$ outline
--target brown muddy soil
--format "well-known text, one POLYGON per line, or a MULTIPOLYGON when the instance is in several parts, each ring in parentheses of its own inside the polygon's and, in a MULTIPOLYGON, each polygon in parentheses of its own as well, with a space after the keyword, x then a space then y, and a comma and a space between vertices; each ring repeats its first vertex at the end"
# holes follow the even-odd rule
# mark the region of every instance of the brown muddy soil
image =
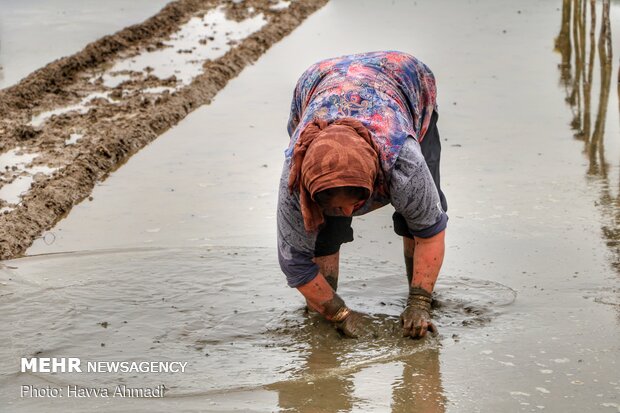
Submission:
MULTIPOLYGON (((241 2, 218 0, 180 0, 169 4, 156 15, 138 25, 131 26, 91 43, 78 53, 55 61, 31 74, 15 86, 0 91, 0 154, 16 148, 21 152, 38 154, 32 165, 56 168, 51 175, 39 174, 35 176, 30 190, 22 194, 19 203, 11 204, 0 200, 0 207, 9 207, 0 217, 0 260, 20 256, 42 232, 49 229, 71 210, 73 206, 89 196, 95 184, 103 179, 136 152, 202 105, 209 103, 218 92, 247 65, 253 63, 273 44, 288 34, 307 17, 325 4, 328 0, 308 0, 292 2, 288 8, 277 8, 269 0, 248 0, 241 2), (193 17, 199 17, 219 6, 223 6, 228 19, 238 21, 262 13, 266 22, 262 28, 238 42, 230 40, 231 49, 222 56, 212 60, 205 60, 202 73, 184 87, 173 77, 162 79, 151 75, 137 76, 129 72, 130 79, 112 87, 102 85, 102 81, 93 81, 117 60, 164 47, 165 40, 193 17), (43 112, 78 104, 92 94, 106 92, 108 97, 89 100, 87 111, 72 111, 53 116, 38 124, 32 120, 43 112), (175 92, 145 93, 145 89, 176 86, 175 92), (83 136, 76 144, 66 144, 72 134, 83 136)), ((1 172, 0 188, 18 177, 7 169, 1 172)), ((206 32, 201 44, 211 41, 206 32)), ((177 50, 177 53, 191 53, 191 50, 177 50)))

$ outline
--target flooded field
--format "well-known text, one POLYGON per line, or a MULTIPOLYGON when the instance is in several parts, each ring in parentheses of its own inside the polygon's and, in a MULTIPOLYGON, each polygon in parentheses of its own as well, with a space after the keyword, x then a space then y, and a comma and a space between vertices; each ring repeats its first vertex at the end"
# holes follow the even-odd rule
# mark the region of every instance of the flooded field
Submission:
POLYGON ((202 106, 142 150, 92 190, 92 200, 75 205, 69 215, 34 242, 28 257, 0 262, 0 311, 3 321, 0 352, 0 400, 9 412, 98 410, 105 411, 459 412, 538 411, 620 412, 620 117, 618 69, 620 2, 551 1, 384 2, 332 0, 228 84, 209 105, 202 106), (406 294, 401 242, 391 229, 391 209, 385 208, 354 220, 355 242, 343 245, 342 296, 351 307, 375 316, 376 334, 364 340, 345 340, 315 315, 305 313, 301 295, 288 288, 277 264, 275 245, 275 207, 292 88, 298 75, 311 63, 325 57, 382 48, 412 52, 432 68, 437 78, 443 155, 441 180, 450 205, 445 264, 438 282, 434 315, 440 334, 418 342, 399 337, 397 322, 406 294), (80 357, 84 360, 160 360, 188 362, 186 372, 175 374, 20 374, 19 357, 80 357), (20 385, 41 386, 166 386, 165 398, 20 398, 20 385))
POLYGON ((119 0, 113 0, 103 3, 96 0, 85 0, 78 3, 70 0, 4 0, 2 4, 2 14, 0 18, 0 89, 13 85, 33 71, 61 57, 77 52, 89 43, 130 25, 138 23, 159 11, 168 2, 164 0, 138 0, 130 2, 119 0))
MULTIPOLYGON (((14 372, 3 377, 2 399, 17 407, 21 400, 9 383, 68 385, 78 383, 85 387, 114 387, 118 382, 131 386, 164 384, 167 390, 163 404, 178 403, 178 399, 190 398, 217 407, 224 393, 231 403, 238 393, 272 392, 292 409, 297 398, 312 398, 314 392, 334 391, 333 400, 323 401, 327 410, 340 405, 364 404, 364 393, 350 392, 354 387, 367 386, 365 376, 385 365, 396 375, 395 369, 432 372, 433 377, 425 379, 417 396, 436 406, 442 406, 438 353, 442 339, 458 340, 460 336, 489 325, 515 300, 516 292, 495 282, 465 278, 446 278, 437 291, 435 317, 443 327, 441 337, 416 342, 401 337, 398 319, 406 297, 398 268, 383 261, 354 259, 345 262, 344 269, 359 276, 342 286, 343 293, 351 297, 354 307, 375 315, 376 329, 372 338, 365 340, 345 340, 328 324, 315 315, 308 315, 297 296, 282 288, 276 261, 268 249, 232 248, 158 249, 153 248, 86 253, 54 254, 6 262, 1 279, 3 290, 1 312, 8 327, 0 333, 4 342, 11 344, 2 351, 2 372, 14 372), (188 363, 185 374, 167 375, 77 374, 35 374, 21 375, 14 371, 16 355, 44 357, 60 353, 91 360, 180 360, 188 363), (261 274, 250 292, 242 273, 261 274), (425 396, 425 391, 433 391, 432 397, 425 396)), ((419 385, 405 372, 401 386, 419 385)), ((258 409, 268 411, 277 407, 272 400, 258 409)), ((385 397, 376 389, 369 389, 371 399, 385 397)), ((43 406, 54 406, 54 400, 37 400, 43 406)), ((394 387, 394 398, 407 396, 394 387)))

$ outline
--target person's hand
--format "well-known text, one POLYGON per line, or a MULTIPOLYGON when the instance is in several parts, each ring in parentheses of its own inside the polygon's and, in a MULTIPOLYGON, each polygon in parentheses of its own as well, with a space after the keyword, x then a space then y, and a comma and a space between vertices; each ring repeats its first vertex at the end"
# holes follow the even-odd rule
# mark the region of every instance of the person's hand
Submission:
POLYGON ((400 317, 403 333, 403 337, 422 338, 429 332, 433 334, 437 334, 437 329, 431 320, 430 314, 431 300, 432 302, 431 294, 424 290, 419 288, 412 287, 407 301, 407 305, 400 317))
POLYGON ((403 337, 420 338, 424 337, 427 332, 435 334, 437 333, 437 329, 433 323, 432 323, 430 315, 428 311, 414 306, 407 306, 400 317, 401 323, 403 330, 403 337))
POLYGON ((360 312, 349 310, 350 311, 346 317, 340 321, 334 322, 336 329, 349 338, 372 337, 377 337, 377 326, 372 317, 360 312))

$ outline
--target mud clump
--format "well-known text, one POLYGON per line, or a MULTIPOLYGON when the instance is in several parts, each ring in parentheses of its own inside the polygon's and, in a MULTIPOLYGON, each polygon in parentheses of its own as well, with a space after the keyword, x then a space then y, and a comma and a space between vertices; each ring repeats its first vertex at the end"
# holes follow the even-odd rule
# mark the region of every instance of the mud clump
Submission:
MULTIPOLYGON (((253 63, 272 45, 287 35, 307 17, 325 4, 327 0, 293 1, 287 9, 274 10, 269 0, 247 0, 240 4, 223 0, 181 0, 170 3, 150 19, 93 42, 76 54, 55 61, 29 75, 18 84, 0 91, 0 154, 15 148, 38 155, 35 163, 56 168, 55 172, 37 180, 27 192, 21 196, 19 204, 12 204, 0 216, 0 260, 21 256, 37 237, 55 225, 73 206, 89 196, 95 184, 124 163, 131 156, 200 106, 209 103, 218 92, 247 65, 253 63), (232 46, 223 56, 204 61, 201 72, 187 85, 180 84, 175 78, 158 79, 145 69, 146 77, 127 73, 120 84, 104 86, 100 76, 118 60, 136 55, 145 51, 163 49, 168 38, 193 17, 200 17, 221 6, 232 20, 239 20, 261 14, 266 22, 261 28, 239 41, 231 42, 232 46), (55 112, 58 108, 75 107, 81 104, 87 109, 55 112), (67 144, 67 137, 76 133, 82 136, 76 143, 67 144), (42 113, 52 113, 35 122, 42 113), (154 87, 158 92, 146 90, 154 87)), ((0 177, 0 188, 11 181, 0 177)), ((205 33, 206 45, 214 38, 205 33)))
POLYGON ((18 141, 26 141, 35 138, 41 132, 28 125, 18 125, 15 130, 15 135, 18 141))

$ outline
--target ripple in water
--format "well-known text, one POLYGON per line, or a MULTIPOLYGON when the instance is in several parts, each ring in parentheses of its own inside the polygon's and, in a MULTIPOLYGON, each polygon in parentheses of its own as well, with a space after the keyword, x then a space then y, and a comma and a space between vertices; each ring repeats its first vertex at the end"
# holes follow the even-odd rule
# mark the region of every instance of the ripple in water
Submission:
POLYGON ((80 357, 83 361, 188 361, 187 374, 41 374, 47 381, 58 385, 79 384, 83 386, 112 387, 120 383, 137 386, 165 383, 167 397, 215 394, 230 391, 276 387, 280 383, 328 379, 332 376, 355 373, 365 366, 394 362, 437 347, 442 337, 456 333, 462 334, 488 323, 515 299, 515 292, 508 287, 489 281, 442 276, 436 289, 434 317, 440 330, 440 337, 417 341, 401 338, 397 319, 407 298, 406 279, 399 265, 367 259, 343 260, 340 293, 352 308, 374 315, 378 333, 373 340, 343 340, 332 327, 318 316, 305 313, 301 296, 287 286, 278 266, 275 252, 267 248, 140 249, 44 255, 8 261, 0 270, 0 310, 5 328, 0 333, 0 355, 1 387, 17 381, 20 357, 80 357))

